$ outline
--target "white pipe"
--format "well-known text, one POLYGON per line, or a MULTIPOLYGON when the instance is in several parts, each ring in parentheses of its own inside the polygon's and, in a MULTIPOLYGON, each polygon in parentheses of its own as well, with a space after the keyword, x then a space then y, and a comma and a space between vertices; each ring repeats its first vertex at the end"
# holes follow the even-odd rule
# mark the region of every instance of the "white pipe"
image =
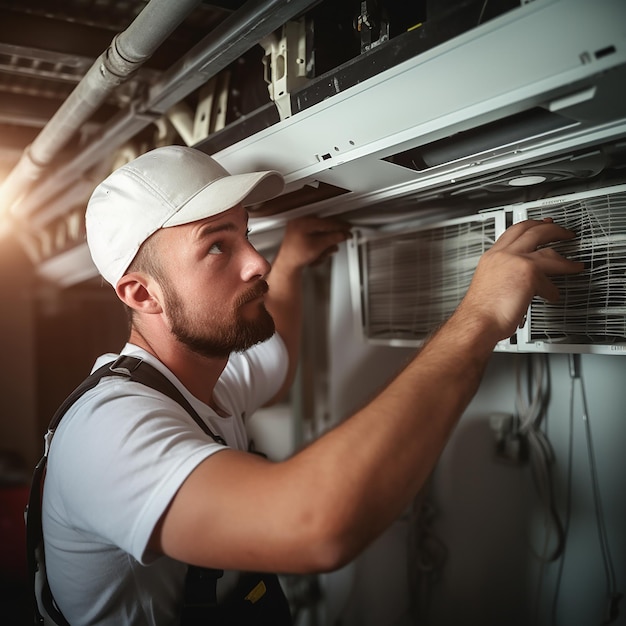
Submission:
POLYGON ((0 189, 0 213, 10 209, 19 214, 19 206, 15 205, 40 177, 56 156, 84 123, 101 105, 112 91, 129 78, 154 52, 201 0, 151 0, 125 31, 115 36, 107 50, 99 56, 80 82, 31 144, 24 152, 17 165, 10 173, 0 189))
MULTIPOLYGON (((242 54, 285 22, 317 2, 317 0, 249 0, 246 4, 208 35, 164 73, 158 82, 150 88, 147 99, 131 109, 121 112, 92 139, 81 151, 33 190, 14 211, 22 217, 35 213, 73 179, 100 160, 103 151, 111 151, 166 113, 168 109, 219 72, 242 54)), ((182 4, 182 0, 164 0, 166 4, 182 4)), ((0 194, 0 216, 4 204, 0 194)), ((125 48, 123 54, 130 54, 125 48)), ((157 1, 152 0, 148 7, 157 1)), ((4 187, 0 191, 4 195, 4 187)))

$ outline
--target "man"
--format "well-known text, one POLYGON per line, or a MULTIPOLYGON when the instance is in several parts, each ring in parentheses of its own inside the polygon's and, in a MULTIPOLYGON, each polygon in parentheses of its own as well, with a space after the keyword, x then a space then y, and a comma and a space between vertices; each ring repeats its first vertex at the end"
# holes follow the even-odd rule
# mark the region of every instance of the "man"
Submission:
MULTIPOLYGON (((96 189, 87 209, 87 239, 96 266, 131 312, 130 339, 122 353, 141 357, 169 377, 226 445, 210 440, 177 403, 139 384, 105 378, 70 409, 56 432, 50 453, 44 495, 44 533, 51 592, 71 624, 170 624, 178 621, 187 564, 220 569, 301 573, 333 570, 348 562, 395 519, 428 477, 452 429, 477 388, 486 363, 497 341, 513 334, 534 294, 554 300, 559 294, 547 275, 579 271, 583 268, 542 245, 574 235, 548 221, 530 221, 511 227, 481 260, 470 289, 457 311, 398 377, 377 398, 345 422, 286 461, 274 463, 248 452, 244 420, 254 409, 279 397, 289 386, 297 356, 300 319, 300 279, 303 268, 332 252, 349 235, 343 222, 310 218, 291 222, 272 269, 247 240, 247 215, 244 207, 281 192, 282 180, 276 172, 230 176, 208 156, 187 147, 158 148, 116 171, 96 189)), ((105 355, 96 365, 113 360, 116 355, 105 355)))

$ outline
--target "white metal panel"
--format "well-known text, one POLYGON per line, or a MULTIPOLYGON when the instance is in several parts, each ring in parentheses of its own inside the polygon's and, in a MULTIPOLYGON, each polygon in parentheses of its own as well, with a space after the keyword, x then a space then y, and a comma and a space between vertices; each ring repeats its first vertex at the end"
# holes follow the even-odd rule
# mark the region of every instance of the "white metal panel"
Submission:
POLYGON ((539 105, 549 106, 552 101, 588 90, 592 80, 603 72, 626 63, 626 4, 619 0, 604 0, 592 3, 582 0, 537 0, 491 21, 330 98, 216 154, 216 158, 232 171, 243 171, 251 168, 270 167, 283 172, 289 184, 322 176, 330 168, 366 157, 380 158, 397 150, 419 145, 492 120, 539 105), (612 47, 613 51, 597 58, 595 53, 612 47))

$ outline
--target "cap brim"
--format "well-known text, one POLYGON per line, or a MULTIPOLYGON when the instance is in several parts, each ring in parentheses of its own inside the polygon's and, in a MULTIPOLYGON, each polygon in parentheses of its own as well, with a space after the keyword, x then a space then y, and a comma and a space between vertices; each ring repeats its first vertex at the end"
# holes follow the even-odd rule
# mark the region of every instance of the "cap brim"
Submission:
POLYGON ((248 206, 266 201, 279 195, 284 190, 284 179, 277 171, 266 171, 226 176, 213 181, 204 187, 173 215, 163 223, 161 227, 171 227, 193 222, 219 214, 241 204, 248 206))

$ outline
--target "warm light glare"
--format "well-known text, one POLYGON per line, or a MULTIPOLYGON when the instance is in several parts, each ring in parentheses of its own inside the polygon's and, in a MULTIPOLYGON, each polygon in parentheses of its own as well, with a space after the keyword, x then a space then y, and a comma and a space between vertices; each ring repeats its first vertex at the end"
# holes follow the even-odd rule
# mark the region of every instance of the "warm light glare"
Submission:
POLYGON ((4 216, 0 216, 0 241, 6 237, 11 234, 13 229, 11 220, 4 216))
POLYGON ((12 229, 12 225, 11 221, 8 216, 6 209, 3 208, 2 197, 3 184, 6 179, 8 173, 4 168, 0 170, 0 240, 4 239, 7 235, 11 233, 12 229))

